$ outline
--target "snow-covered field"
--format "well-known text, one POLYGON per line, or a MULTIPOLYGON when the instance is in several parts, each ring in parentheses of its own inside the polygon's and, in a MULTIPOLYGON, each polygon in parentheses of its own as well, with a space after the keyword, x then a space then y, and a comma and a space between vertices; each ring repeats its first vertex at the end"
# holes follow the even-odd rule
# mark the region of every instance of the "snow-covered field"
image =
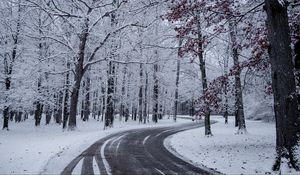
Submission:
MULTIPOLYGON (((50 174, 59 174, 65 166, 88 147, 96 141, 110 134, 131 129, 140 128, 167 126, 175 124, 172 119, 168 120, 160 120, 158 124, 148 123, 150 124, 139 124, 131 121, 126 123, 115 120, 114 127, 107 130, 103 130, 103 123, 97 122, 93 119, 85 123, 78 120, 78 130, 70 132, 67 131, 63 132, 60 125, 52 124, 46 126, 43 124, 38 128, 34 127, 34 121, 30 119, 25 122, 22 122, 17 124, 13 122, 10 123, 10 131, 6 131, 0 130, 0 174, 37 174, 41 173, 50 174)), ((178 119, 177 123, 192 122, 189 120, 184 120, 178 119)), ((2 126, 2 121, 1 119, 0 126, 2 126)))
POLYGON ((165 140, 165 144, 172 152, 177 154, 180 157, 199 166, 205 166, 226 174, 267 174, 271 173, 271 169, 275 159, 275 123, 265 123, 258 121, 246 121, 248 134, 244 135, 236 135, 236 129, 234 126, 234 120, 229 117, 229 124, 225 126, 223 117, 213 116, 211 119, 219 122, 211 126, 214 136, 209 138, 204 136, 204 128, 195 129, 179 133, 170 137, 165 140))

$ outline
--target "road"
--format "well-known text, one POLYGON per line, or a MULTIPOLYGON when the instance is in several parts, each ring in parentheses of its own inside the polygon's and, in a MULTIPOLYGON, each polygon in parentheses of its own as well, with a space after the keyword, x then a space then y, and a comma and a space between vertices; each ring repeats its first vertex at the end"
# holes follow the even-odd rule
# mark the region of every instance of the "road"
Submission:
POLYGON ((177 125, 173 127, 169 127, 145 129, 139 129, 121 132, 106 137, 98 141, 92 145, 81 154, 70 162, 60 175, 80 174, 89 175, 97 174, 106 175, 148 175, 152 174, 163 175, 177 175, 212 174, 213 171, 209 171, 206 169, 201 169, 180 159, 168 151, 164 146, 164 139, 173 134, 190 129, 203 126, 203 122, 197 123, 191 123, 187 124, 177 125))

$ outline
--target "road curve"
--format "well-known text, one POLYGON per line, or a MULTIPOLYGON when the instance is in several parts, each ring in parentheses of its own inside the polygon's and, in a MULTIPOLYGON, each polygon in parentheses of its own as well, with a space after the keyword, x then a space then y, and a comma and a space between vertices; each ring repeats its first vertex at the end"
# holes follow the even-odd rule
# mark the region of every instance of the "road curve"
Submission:
POLYGON ((204 126, 203 122, 198 123, 193 123, 178 125, 171 127, 166 127, 146 129, 139 129, 121 132, 108 136, 96 142, 69 163, 64 169, 61 174, 62 175, 80 174, 89 175, 97 174, 106 175, 148 175, 152 174, 163 175, 184 175, 207 174, 214 174, 214 172, 209 170, 201 169, 180 159, 168 151, 164 146, 164 139, 173 134, 190 129, 204 126))

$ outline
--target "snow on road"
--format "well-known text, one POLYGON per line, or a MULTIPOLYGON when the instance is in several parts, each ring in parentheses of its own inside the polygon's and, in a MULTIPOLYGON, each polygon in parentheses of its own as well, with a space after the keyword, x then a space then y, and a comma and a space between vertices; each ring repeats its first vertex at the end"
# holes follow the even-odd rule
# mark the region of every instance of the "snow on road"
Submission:
POLYGON ((212 120, 218 120, 217 124, 212 125, 212 131, 214 136, 208 138, 204 136, 204 128, 195 129, 179 133, 170 137, 165 140, 165 145, 173 152, 177 152, 178 156, 199 166, 205 166, 226 174, 260 174, 271 173, 271 169, 275 159, 275 123, 265 123, 258 121, 246 121, 248 134, 244 135, 236 135, 236 129, 234 126, 234 122, 233 118, 229 118, 229 124, 225 126, 223 117, 212 116, 212 120))
MULTIPOLYGON (((78 119, 78 130, 70 132, 67 131, 63 132, 60 126, 54 123, 47 126, 43 124, 37 129, 34 125, 34 120, 30 119, 24 122, 18 123, 10 122, 10 131, 6 131, 0 130, 0 174, 37 174, 41 173, 46 174, 59 174, 69 162, 81 153, 88 147, 96 141, 110 134, 131 129, 140 128, 166 126, 173 125, 174 123, 172 119, 168 120, 162 120, 157 124, 150 123, 148 124, 139 124, 136 122, 131 121, 126 123, 115 120, 114 127, 107 130, 103 130, 103 123, 97 122, 92 119, 88 122, 82 122, 78 119)), ((181 120, 179 119, 177 123, 192 122, 189 120, 181 120)), ((2 127, 2 121, 1 119, 0 124, 2 127)))

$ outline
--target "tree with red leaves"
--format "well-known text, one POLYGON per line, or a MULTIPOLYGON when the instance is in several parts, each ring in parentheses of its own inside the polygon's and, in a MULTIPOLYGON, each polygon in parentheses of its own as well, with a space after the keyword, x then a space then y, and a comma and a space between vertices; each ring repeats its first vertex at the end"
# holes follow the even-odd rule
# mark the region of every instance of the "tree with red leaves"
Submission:
MULTIPOLYGON (((166 17, 169 21, 176 23, 181 23, 175 29, 178 33, 177 37, 183 39, 183 43, 179 50, 179 54, 181 57, 187 54, 192 54, 194 57, 199 59, 201 76, 202 82, 202 93, 206 95, 208 86, 206 69, 204 56, 203 54, 206 43, 205 36, 203 36, 202 29, 203 24, 202 23, 205 18, 205 14, 209 11, 206 8, 207 2, 203 0, 204 1, 193 1, 181 0, 177 1, 173 0, 170 6, 170 10, 166 17)), ((200 114, 205 116, 205 136, 211 136, 212 134, 210 126, 210 114, 211 110, 209 107, 209 100, 202 100, 203 107, 200 114)))

